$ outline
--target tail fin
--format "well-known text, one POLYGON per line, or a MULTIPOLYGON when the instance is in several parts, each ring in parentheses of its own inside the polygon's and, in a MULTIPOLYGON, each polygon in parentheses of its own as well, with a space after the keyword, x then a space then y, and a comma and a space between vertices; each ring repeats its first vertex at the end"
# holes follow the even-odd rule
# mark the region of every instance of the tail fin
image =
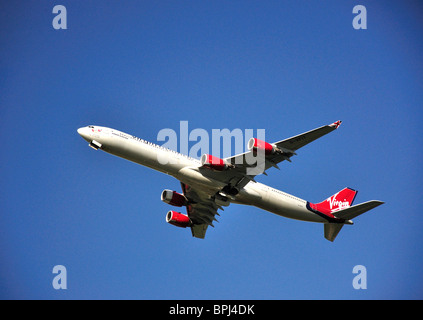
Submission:
POLYGON ((363 203, 353 206, 351 206, 357 194, 357 191, 350 188, 345 188, 327 199, 320 203, 314 204, 309 203, 310 208, 314 211, 322 213, 327 216, 336 219, 340 219, 340 221, 332 221, 324 224, 324 237, 330 241, 334 241, 344 224, 353 224, 352 219, 384 203, 383 202, 374 200, 363 203))
POLYGON ((322 202, 314 205, 314 209, 326 214, 329 213, 334 213, 340 210, 342 210, 351 206, 357 194, 357 191, 350 188, 345 188, 322 202))

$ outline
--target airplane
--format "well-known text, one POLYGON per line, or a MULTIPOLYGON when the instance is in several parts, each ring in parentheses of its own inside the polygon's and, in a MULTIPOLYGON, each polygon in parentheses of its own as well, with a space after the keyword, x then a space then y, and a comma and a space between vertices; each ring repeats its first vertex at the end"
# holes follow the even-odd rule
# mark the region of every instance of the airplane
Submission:
POLYGON ((193 237, 204 239, 209 226, 214 227, 213 222, 217 221, 216 216, 220 216, 218 210, 223 210, 232 203, 254 206, 277 215, 293 219, 324 224, 324 238, 333 242, 344 225, 352 225, 354 218, 384 203, 376 200, 366 202, 352 206, 358 191, 351 188, 345 188, 320 203, 312 203, 255 181, 255 177, 260 174, 268 175, 265 171, 271 168, 279 168, 278 164, 285 160, 291 162, 291 157, 297 154, 296 151, 313 141, 337 129, 342 121, 332 123, 278 142, 270 143, 254 138, 249 139, 247 152, 223 159, 207 154, 202 155, 200 160, 196 159, 117 130, 105 127, 91 125, 77 129, 78 134, 89 143, 90 148, 103 151, 169 175, 179 180, 182 188, 182 193, 166 189, 161 194, 161 201, 176 207, 186 207, 187 214, 172 210, 166 213, 166 222, 181 228, 190 228, 193 237), (258 167, 259 160, 251 161, 255 156, 258 160, 260 155, 262 160, 261 170, 254 171, 254 167, 258 167))

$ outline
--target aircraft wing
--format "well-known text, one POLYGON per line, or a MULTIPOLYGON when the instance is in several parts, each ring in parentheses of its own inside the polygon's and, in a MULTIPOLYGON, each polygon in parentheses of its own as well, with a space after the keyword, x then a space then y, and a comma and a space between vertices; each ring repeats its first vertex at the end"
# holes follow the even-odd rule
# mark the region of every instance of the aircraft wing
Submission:
MULTIPOLYGON (((266 155, 262 155, 261 162, 258 154, 252 150, 248 152, 224 159, 225 162, 232 165, 228 170, 217 172, 209 172, 212 177, 223 182, 227 185, 219 192, 213 196, 205 193, 200 190, 194 190, 191 186, 181 183, 183 192, 188 201, 187 210, 188 216, 192 222, 191 230, 194 237, 200 238, 204 238, 207 230, 208 226, 214 227, 213 221, 217 221, 215 216, 219 214, 217 209, 224 209, 216 203, 216 197, 221 196, 232 201, 234 195, 242 188, 251 181, 254 181, 254 176, 264 173, 268 169, 272 167, 278 168, 277 164, 285 160, 290 161, 290 157, 296 154, 295 151, 313 141, 338 128, 342 121, 338 121, 333 123, 272 144, 281 151, 266 155)), ((208 170, 200 167, 200 170, 208 170)))
POLYGON ((206 231, 209 225, 214 228, 213 221, 217 221, 214 215, 219 215, 217 210, 222 208, 216 204, 215 200, 209 197, 208 195, 194 189, 188 185, 181 183, 183 193, 188 200, 188 205, 186 206, 188 215, 193 224, 192 223, 191 229, 193 237, 201 238, 205 238, 206 231))
POLYGON ((266 174, 265 171, 272 167, 280 168, 276 165, 285 160, 290 161, 291 156, 296 155, 295 151, 323 136, 337 129, 340 125, 342 121, 338 121, 295 136, 290 138, 273 143, 272 145, 280 149, 283 152, 277 152, 264 156, 264 153, 262 156, 262 160, 260 163, 260 158, 252 150, 247 152, 224 159, 228 163, 234 165, 236 170, 240 172, 239 176, 243 176, 250 180, 253 180, 254 176, 258 175, 262 173, 266 174), (253 170, 256 166, 257 168, 253 170))
POLYGON ((295 151, 321 137, 337 129, 341 125, 342 121, 339 120, 329 125, 323 126, 299 135, 277 142, 274 144, 281 148, 284 148, 295 151))

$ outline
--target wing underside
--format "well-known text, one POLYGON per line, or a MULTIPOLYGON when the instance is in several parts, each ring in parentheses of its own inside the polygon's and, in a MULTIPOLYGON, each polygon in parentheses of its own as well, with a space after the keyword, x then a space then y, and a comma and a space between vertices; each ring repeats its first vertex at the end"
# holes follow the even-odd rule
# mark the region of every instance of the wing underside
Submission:
POLYGON ((223 208, 216 204, 214 197, 211 197, 199 191, 195 190, 188 185, 181 183, 182 190, 189 203, 186 206, 188 216, 192 222, 191 229, 193 237, 201 238, 205 238, 205 236, 208 226, 214 227, 213 223, 214 221, 218 222, 215 216, 219 215, 218 210, 223 208))
POLYGON ((343 121, 339 120, 331 124, 320 127, 298 135, 271 144, 279 151, 267 155, 254 152, 253 150, 224 159, 228 163, 233 166, 228 173, 222 173, 229 176, 230 185, 239 189, 245 186, 250 181, 254 180, 255 176, 262 174, 266 174, 266 170, 273 167, 279 169, 278 164, 284 160, 291 162, 291 157, 297 154, 295 151, 325 135, 337 129, 343 121))
POLYGON ((240 176, 245 176, 252 179, 257 175, 263 173, 268 169, 272 167, 278 168, 278 163, 286 160, 290 162, 290 158, 296 154, 295 151, 329 133, 337 129, 340 125, 342 121, 338 121, 295 136, 290 138, 279 141, 272 144, 280 150, 280 152, 273 153, 269 155, 262 155, 262 159, 260 159, 258 154, 250 151, 224 159, 225 161, 233 165, 234 165, 234 171, 238 171, 240 176), (256 171, 250 169, 257 166, 257 171, 256 171))

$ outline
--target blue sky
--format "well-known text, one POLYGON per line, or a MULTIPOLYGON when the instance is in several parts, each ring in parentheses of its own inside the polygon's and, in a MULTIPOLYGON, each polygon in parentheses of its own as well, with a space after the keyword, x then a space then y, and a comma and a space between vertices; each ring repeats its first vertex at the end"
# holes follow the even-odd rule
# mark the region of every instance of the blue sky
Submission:
POLYGON ((0 246, 0 298, 21 299, 423 299, 420 192, 421 184, 423 78, 422 3, 416 1, 124 1, 4 1, 0 3, 0 97, 1 141, 0 246), (292 163, 281 163, 281 170, 272 170, 256 180, 313 202, 319 202, 346 186, 359 190, 355 203, 376 199, 387 203, 357 218, 354 226, 345 226, 333 244, 323 238, 323 225, 290 220, 250 207, 232 205, 221 214, 220 223, 209 229, 205 240, 192 238, 190 232, 165 223, 165 213, 172 208, 159 200, 162 189, 180 189, 178 180, 102 152, 93 152, 75 130, 89 124, 108 126, 154 142, 161 128, 179 129, 179 121, 189 121, 189 131, 200 127, 211 133, 211 129, 266 129, 267 141, 277 141, 340 119, 344 121, 340 129, 300 150, 292 163), (352 8, 359 3, 367 7, 367 30, 354 30, 352 8), (59 3, 67 8, 67 30, 54 30, 52 8, 59 3), (63 264, 67 270, 68 290, 54 290, 52 268, 63 264), (352 285, 354 265, 364 265, 367 270, 367 290, 355 290, 352 285))

